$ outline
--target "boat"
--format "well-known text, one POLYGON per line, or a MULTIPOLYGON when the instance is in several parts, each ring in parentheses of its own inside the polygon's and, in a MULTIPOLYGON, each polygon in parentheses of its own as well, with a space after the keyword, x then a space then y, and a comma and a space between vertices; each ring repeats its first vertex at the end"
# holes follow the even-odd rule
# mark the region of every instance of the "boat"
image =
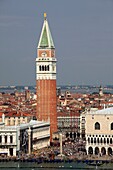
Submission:
POLYGON ((100 166, 104 164, 104 162, 100 161, 96 161, 98 160, 94 161, 86 161, 86 164, 90 166, 100 166))

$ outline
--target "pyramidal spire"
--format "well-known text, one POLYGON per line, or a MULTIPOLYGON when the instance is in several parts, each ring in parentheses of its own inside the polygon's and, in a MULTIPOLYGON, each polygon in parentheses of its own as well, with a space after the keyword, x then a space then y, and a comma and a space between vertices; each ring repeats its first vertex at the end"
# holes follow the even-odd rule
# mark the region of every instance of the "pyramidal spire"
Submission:
POLYGON ((55 48, 51 34, 48 23, 47 19, 47 15, 48 14, 44 13, 44 21, 41 33, 39 41, 38 48, 55 48))

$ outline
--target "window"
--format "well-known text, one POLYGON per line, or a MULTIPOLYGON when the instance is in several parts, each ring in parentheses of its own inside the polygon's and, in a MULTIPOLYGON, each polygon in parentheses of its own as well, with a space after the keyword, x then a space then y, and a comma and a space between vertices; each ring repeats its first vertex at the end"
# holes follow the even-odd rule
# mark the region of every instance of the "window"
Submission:
POLYGON ((106 144, 106 138, 104 138, 104 144, 106 144))
POLYGON ((5 143, 7 143, 7 136, 5 136, 5 143))
POLYGON ((97 121, 95 124, 95 130, 100 130, 100 125, 97 121))
POLYGON ((93 143, 93 138, 91 138, 91 143, 93 143))
POLYGON ((45 72, 46 70, 46 64, 45 66, 45 72))
POLYGON ((112 144, 112 138, 110 138, 110 144, 112 144))
POLYGON ((42 66, 42 71, 44 71, 44 66, 42 66))
POLYGON ((111 130, 113 130, 113 123, 111 123, 111 130))
POLYGON ((94 142, 96 145, 96 138, 94 138, 94 142))
POLYGON ((2 143, 2 136, 0 136, 0 143, 2 143))
POLYGON ((88 143, 90 143, 90 138, 88 138, 88 143))
POLYGON ((39 71, 41 71, 41 64, 39 67, 39 71))
POLYGON ((10 136, 10 143, 13 143, 13 136, 10 136))
POLYGON ((99 138, 97 138, 97 142, 99 145, 99 138))
POLYGON ((103 142, 102 137, 100 140, 101 145, 103 142))
POLYGON ((47 67, 47 71, 49 71, 49 64, 47 67))

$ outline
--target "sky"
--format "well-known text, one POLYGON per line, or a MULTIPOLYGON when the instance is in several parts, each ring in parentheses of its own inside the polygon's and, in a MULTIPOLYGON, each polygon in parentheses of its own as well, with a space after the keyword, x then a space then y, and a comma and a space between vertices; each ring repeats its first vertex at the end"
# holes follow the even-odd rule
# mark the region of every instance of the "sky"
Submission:
POLYGON ((35 85, 36 83, 35 64, 37 47, 42 26, 43 22, 43 13, 46 12, 47 14, 47 18, 54 42, 56 51, 57 65, 57 85, 62 85, 113 85, 113 0, 0 0, 0 86, 13 85, 35 85))

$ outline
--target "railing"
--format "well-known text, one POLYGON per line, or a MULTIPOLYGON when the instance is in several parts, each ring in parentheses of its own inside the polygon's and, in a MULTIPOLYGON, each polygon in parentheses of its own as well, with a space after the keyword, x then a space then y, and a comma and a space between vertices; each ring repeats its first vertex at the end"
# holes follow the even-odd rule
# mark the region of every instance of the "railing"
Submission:
POLYGON ((0 143, 0 146, 5 146, 12 145, 10 146, 14 145, 17 145, 15 142, 13 143, 0 143))

